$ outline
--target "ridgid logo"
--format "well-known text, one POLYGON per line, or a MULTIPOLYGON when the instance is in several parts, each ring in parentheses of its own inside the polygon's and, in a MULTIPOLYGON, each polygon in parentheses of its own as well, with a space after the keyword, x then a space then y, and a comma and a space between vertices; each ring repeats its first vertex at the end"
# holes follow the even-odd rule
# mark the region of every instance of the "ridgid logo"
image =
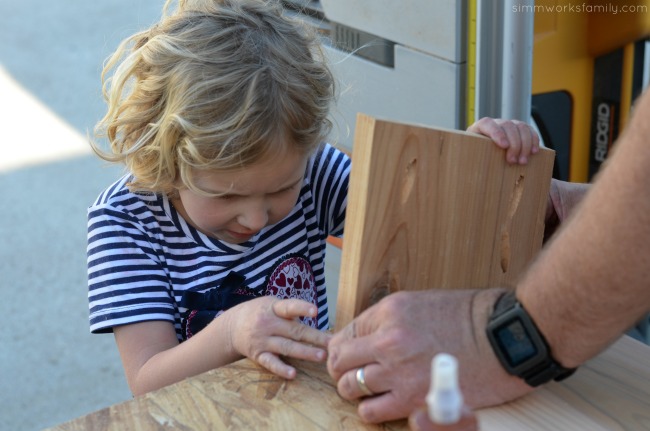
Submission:
POLYGON ((602 102, 598 104, 596 111, 596 122, 594 154, 594 159, 599 162, 603 162, 606 158, 612 141, 613 110, 613 106, 611 106, 607 103, 602 102))

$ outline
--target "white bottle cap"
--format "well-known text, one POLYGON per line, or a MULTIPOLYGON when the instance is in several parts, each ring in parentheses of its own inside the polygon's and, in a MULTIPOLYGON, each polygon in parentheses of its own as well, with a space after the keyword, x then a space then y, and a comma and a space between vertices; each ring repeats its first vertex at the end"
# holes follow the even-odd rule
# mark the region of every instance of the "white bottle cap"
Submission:
POLYGON ((426 398, 429 416, 434 423, 447 425, 457 423, 460 419, 463 402, 463 398, 459 388, 458 379, 458 362, 454 356, 444 353, 440 353, 433 358, 431 372, 431 383, 429 392, 426 398))

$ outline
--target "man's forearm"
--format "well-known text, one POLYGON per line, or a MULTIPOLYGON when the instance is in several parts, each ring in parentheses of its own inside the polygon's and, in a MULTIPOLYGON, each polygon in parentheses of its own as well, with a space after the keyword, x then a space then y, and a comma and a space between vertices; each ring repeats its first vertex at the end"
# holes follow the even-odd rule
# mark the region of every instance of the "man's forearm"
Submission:
POLYGON ((616 339, 650 309, 650 289, 648 285, 650 278, 650 152, 648 146, 650 131, 650 94, 645 94, 637 105, 631 123, 617 143, 614 153, 578 210, 545 250, 519 285, 517 295, 547 338, 556 359, 566 366, 573 367, 592 357, 616 339))

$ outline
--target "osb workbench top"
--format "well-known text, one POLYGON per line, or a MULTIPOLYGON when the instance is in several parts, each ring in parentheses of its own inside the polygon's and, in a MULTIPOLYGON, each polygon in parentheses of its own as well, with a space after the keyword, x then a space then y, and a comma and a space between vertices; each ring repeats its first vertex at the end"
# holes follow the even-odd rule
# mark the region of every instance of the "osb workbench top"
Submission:
MULTIPOLYGON (((399 421, 377 426, 360 423, 356 413, 356 404, 339 398, 334 384, 322 364, 294 361, 298 371, 296 380, 288 381, 273 375, 248 360, 242 360, 227 366, 208 372, 127 402, 115 405, 55 427, 50 431, 105 430, 212 430, 231 429, 254 430, 371 430, 375 429, 408 430, 407 421, 399 421)), ((560 383, 553 383, 513 403, 479 411, 481 431, 500 430, 650 430, 650 347, 628 337, 624 337, 606 351, 583 366, 569 379, 560 383)))

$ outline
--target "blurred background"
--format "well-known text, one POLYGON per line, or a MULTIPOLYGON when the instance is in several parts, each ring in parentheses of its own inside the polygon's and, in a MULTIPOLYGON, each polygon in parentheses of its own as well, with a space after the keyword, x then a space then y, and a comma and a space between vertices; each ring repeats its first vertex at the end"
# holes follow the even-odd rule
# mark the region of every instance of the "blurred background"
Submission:
POLYGON ((0 0, 0 290, 2 297, 0 312, 4 322, 0 336, 0 430, 34 430, 50 427, 131 397, 112 336, 90 335, 88 325, 86 270, 86 209, 102 189, 121 174, 120 168, 107 166, 89 151, 88 137, 105 108, 101 95, 100 73, 103 61, 124 37, 147 26, 159 18, 163 1, 121 0, 88 1, 0 0))

